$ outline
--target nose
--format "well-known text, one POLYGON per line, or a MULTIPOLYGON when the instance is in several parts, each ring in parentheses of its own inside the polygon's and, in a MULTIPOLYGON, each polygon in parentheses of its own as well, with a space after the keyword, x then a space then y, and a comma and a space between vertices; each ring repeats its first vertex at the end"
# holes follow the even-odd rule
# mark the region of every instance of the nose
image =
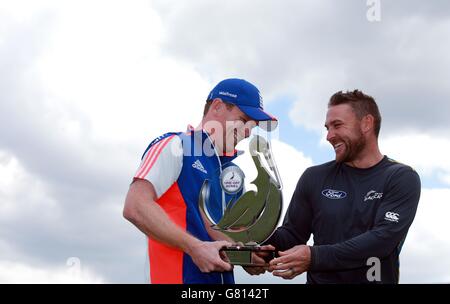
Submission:
POLYGON ((335 133, 330 129, 327 130, 327 135, 326 140, 330 142, 335 136, 335 133))

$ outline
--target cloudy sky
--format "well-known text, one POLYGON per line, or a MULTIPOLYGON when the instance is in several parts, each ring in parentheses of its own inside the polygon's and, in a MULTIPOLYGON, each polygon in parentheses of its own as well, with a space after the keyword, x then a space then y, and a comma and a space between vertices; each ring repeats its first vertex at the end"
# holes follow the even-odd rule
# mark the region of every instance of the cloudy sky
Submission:
MULTIPOLYGON (((224 78, 238 77, 250 80, 261 89, 266 109, 280 119, 280 126, 273 142, 274 151, 284 183, 285 206, 289 201, 295 185, 304 168, 333 159, 334 153, 325 139, 324 123, 327 99, 336 91, 359 88, 377 99, 383 119, 380 141, 382 153, 414 167, 422 178, 422 194, 417 214, 401 254, 401 283, 450 282, 450 239, 449 232, 450 163, 447 152, 450 148, 450 55, 450 5, 449 1, 391 0, 304 1, 234 0, 212 1, 138 0, 16 1, 0 0, 0 282, 84 282, 143 283, 146 279, 146 238, 122 217, 123 204, 130 180, 149 141, 166 131, 183 131, 187 125, 200 122, 204 100, 212 86, 224 78)), ((305 281, 304 274, 289 282, 267 275, 252 277, 237 269, 236 281, 242 283, 300 283, 305 281)), ((244 156, 240 163, 251 176, 251 166, 244 156)))

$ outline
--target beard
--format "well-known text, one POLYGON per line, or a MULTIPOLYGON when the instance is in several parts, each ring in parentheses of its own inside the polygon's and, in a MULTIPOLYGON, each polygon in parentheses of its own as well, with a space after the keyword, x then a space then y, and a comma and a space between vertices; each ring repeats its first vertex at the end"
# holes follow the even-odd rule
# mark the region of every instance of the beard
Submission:
POLYGON ((358 135, 355 139, 345 138, 341 138, 344 143, 345 148, 344 152, 340 154, 336 153, 336 162, 342 163, 354 161, 359 155, 366 145, 366 140, 361 131, 360 130, 358 135))

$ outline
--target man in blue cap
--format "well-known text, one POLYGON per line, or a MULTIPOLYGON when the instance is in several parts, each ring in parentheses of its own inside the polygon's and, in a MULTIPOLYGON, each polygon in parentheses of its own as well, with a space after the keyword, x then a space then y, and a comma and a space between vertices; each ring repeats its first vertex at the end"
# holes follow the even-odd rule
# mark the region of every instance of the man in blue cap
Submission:
POLYGON ((232 267, 221 254, 220 249, 224 246, 232 244, 228 241, 220 239, 203 221, 198 206, 199 193, 204 181, 208 180, 210 185, 209 212, 214 219, 220 219, 230 198, 242 195, 242 189, 235 193, 226 193, 220 186, 220 176, 224 167, 235 166, 232 161, 238 154, 235 147, 241 140, 249 136, 252 128, 257 125, 269 132, 277 127, 277 119, 263 110, 263 103, 259 90, 252 84, 245 80, 232 78, 221 81, 211 91, 207 98, 202 121, 196 128, 189 127, 187 132, 173 132, 164 134, 151 142, 142 156, 141 162, 128 191, 123 212, 125 218, 131 222, 148 237, 148 250, 150 265, 150 278, 152 283, 234 283, 232 267))

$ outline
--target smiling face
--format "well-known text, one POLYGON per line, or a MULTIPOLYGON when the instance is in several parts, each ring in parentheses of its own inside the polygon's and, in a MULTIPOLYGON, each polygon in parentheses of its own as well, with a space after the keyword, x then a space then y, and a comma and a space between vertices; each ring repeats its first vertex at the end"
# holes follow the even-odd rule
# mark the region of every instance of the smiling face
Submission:
POLYGON ((239 142, 244 139, 250 136, 251 130, 258 124, 252 120, 236 106, 230 105, 225 103, 217 97, 212 103, 207 115, 207 121, 205 127, 213 138, 217 150, 226 153, 232 153, 239 142))
POLYGON ((330 106, 328 109, 325 125, 328 132, 327 135, 327 139, 334 148, 336 155, 336 162, 352 162, 357 158, 366 146, 366 139, 362 131, 361 122, 355 114, 350 105, 346 104, 340 104, 342 105, 330 106))
POLYGON ((256 122, 252 120, 236 106, 235 106, 224 115, 224 127, 223 142, 225 143, 223 151, 229 153, 233 151, 238 143, 244 139, 249 137, 252 129, 256 126, 256 122))

